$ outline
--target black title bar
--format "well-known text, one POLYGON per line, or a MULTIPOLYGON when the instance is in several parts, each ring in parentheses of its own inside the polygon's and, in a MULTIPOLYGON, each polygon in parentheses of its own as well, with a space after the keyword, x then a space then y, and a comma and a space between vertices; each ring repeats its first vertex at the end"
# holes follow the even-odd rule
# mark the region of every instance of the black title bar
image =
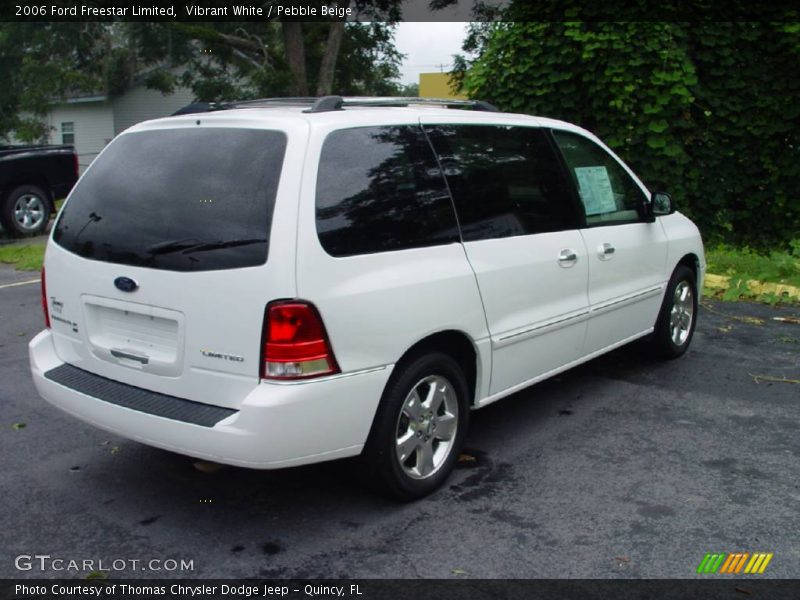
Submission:
POLYGON ((706 600, 743 598, 749 597, 774 600, 797 599, 800 595, 800 580, 775 580, 746 577, 722 577, 716 575, 705 579, 687 580, 448 580, 173 580, 0 580, 0 597, 4 600, 84 600, 91 598, 98 600, 250 600, 257 598, 304 600, 428 600, 565 599, 595 599, 636 600, 646 598, 664 600, 699 598, 706 600))
POLYGON ((442 0, 180 0, 0 0, 0 21, 13 22, 80 21, 204 21, 261 22, 286 20, 309 21, 417 21, 421 22, 489 20, 534 21, 777 21, 800 21, 800 0, 771 0, 767 3, 754 3, 749 0, 442 0))

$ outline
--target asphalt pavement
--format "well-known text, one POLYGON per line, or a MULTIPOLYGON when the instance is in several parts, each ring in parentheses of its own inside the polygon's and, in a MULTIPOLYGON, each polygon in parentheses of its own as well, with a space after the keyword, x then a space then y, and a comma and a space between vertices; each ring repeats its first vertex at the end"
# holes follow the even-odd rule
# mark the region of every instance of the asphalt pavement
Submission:
POLYGON ((373 494, 357 478, 358 462, 353 460, 268 472, 229 467, 198 470, 194 460, 112 436, 58 411, 37 397, 28 372, 27 343, 42 327, 39 291, 34 274, 0 271, 0 577, 85 577, 88 567, 124 566, 108 577, 477 578, 690 578, 707 552, 769 552, 775 554, 763 577, 797 577, 800 572, 800 384, 790 382, 800 379, 800 325, 774 321, 775 316, 798 316, 800 309, 704 301, 693 345, 685 357, 664 363, 648 357, 641 343, 630 345, 474 413, 464 459, 446 487, 428 498, 406 505, 373 494), (31 564, 18 556, 50 555, 31 564), (69 570, 69 560, 80 561, 79 570, 69 570))

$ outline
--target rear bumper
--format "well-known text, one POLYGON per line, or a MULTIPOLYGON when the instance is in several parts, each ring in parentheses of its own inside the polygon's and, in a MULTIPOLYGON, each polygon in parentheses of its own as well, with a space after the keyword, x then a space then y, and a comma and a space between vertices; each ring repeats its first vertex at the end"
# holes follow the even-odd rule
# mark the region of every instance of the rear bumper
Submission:
POLYGON ((270 383, 262 382, 244 399, 238 411, 210 427, 174 420, 128 408, 87 395, 48 379, 44 374, 64 364, 57 356, 50 331, 46 330, 36 336, 29 345, 32 375, 37 392, 51 404, 95 426, 142 443, 207 460, 251 468, 273 469, 359 455, 367 438, 382 392, 391 373, 391 366, 304 382, 270 383))

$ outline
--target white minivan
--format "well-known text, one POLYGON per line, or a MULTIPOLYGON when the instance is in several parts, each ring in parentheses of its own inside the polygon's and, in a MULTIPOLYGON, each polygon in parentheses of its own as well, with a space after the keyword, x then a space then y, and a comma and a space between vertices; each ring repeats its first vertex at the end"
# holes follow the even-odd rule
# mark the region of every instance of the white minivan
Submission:
POLYGON ((220 463, 266 470, 361 455, 361 467, 397 496, 416 499, 436 489, 452 470, 467 431, 469 412, 645 335, 663 357, 681 356, 691 342, 705 265, 703 246, 696 225, 675 210, 667 193, 651 193, 630 169, 591 133, 565 122, 497 111, 486 102, 329 96, 317 99, 278 99, 192 107, 182 114, 136 125, 110 143, 80 179, 54 225, 42 273, 42 298, 46 327, 29 345, 35 387, 47 401, 87 422, 142 443, 220 463))

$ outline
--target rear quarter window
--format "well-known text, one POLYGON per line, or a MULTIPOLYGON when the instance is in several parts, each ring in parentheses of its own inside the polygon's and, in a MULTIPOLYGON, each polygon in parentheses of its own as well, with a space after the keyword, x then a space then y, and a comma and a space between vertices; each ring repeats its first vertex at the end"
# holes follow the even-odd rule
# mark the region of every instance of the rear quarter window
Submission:
POLYGON ((459 232, 452 203, 436 158, 419 126, 382 126, 345 129, 332 132, 325 139, 321 153, 316 190, 316 226, 321 245, 329 254, 339 257, 439 245, 459 241, 459 232))
POLYGON ((66 249, 85 258, 114 263, 177 271, 202 271, 255 266, 266 263, 273 209, 286 146, 286 134, 277 131, 198 127, 137 132, 120 136, 100 155, 73 192, 55 226, 54 241, 66 249))

